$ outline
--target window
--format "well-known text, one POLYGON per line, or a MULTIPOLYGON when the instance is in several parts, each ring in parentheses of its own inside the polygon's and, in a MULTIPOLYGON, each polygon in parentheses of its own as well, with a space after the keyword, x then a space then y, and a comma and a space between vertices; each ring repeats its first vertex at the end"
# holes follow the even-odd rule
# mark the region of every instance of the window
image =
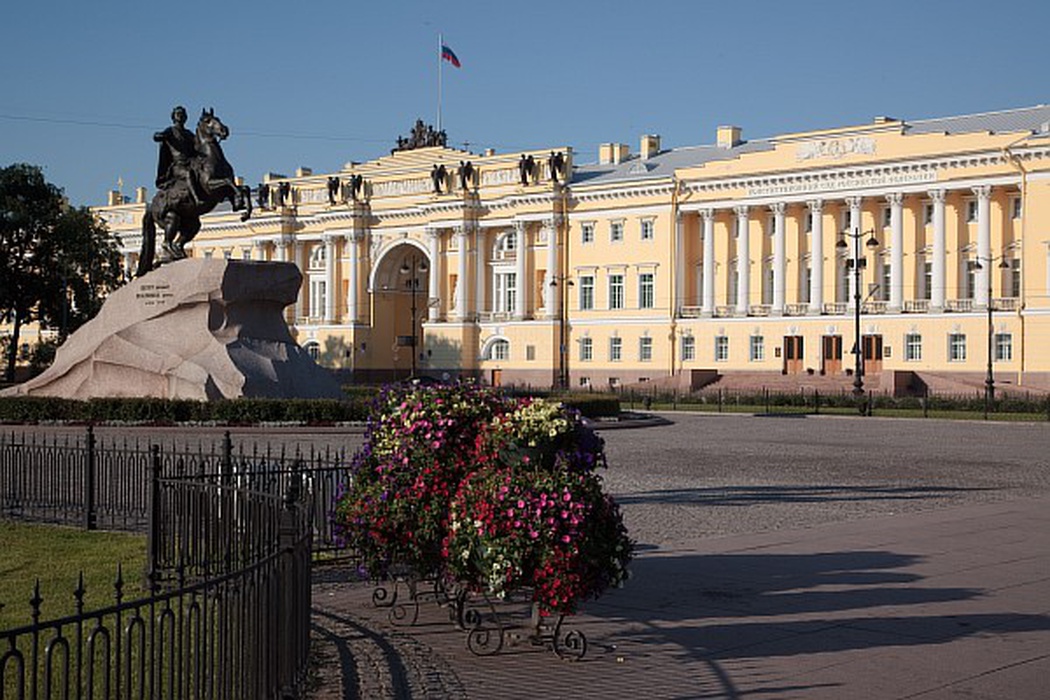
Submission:
POLYGON ((996 333, 994 337, 994 359, 998 362, 1012 361, 1012 334, 1008 333, 996 333))
POLYGON ((750 338, 750 361, 755 362, 760 362, 765 360, 764 345, 764 336, 758 335, 752 335, 750 338))
POLYGON ((923 299, 927 301, 932 300, 932 261, 926 259, 923 264, 923 299))
POLYGON ((321 318, 325 316, 326 298, 326 282, 322 279, 311 279, 310 284, 309 311, 309 316, 313 318, 321 318))
POLYGON ((495 311, 499 313, 511 313, 515 311, 516 301, 516 273, 512 272, 506 273, 498 273, 495 277, 495 284, 496 288, 495 293, 495 311))
POLYGON ((582 388, 589 388, 591 385, 590 377, 584 376, 579 378, 579 386, 582 388))
POLYGON ((922 336, 917 333, 909 333, 905 335, 905 361, 920 361, 922 358, 922 336))
POLYGON ((768 260, 763 263, 762 283, 762 304, 772 304, 773 299, 774 281, 775 274, 772 260, 768 260))
POLYGON ((891 261, 889 256, 885 255, 880 258, 880 280, 878 294, 878 299, 882 301, 889 301, 891 282, 891 261))
POLYGON ((536 349, 535 345, 526 345, 526 361, 535 361, 536 357, 536 349))
POLYGON ((643 362, 648 362, 652 360, 652 338, 646 336, 639 339, 639 360, 643 362))
POLYGON ((1022 201, 1019 197, 1017 198, 1011 198, 1011 215, 1013 219, 1020 219, 1023 213, 1022 206, 1022 201))
POLYGON ((802 272, 802 282, 799 297, 799 301, 807 304, 811 302, 812 280, 812 267, 808 262, 802 272))
POLYGON ((970 200, 966 202, 966 220, 969 224, 977 221, 978 211, 978 202, 975 200, 970 200))
POLYGON ((620 361, 622 358, 622 338, 618 337, 611 337, 609 345, 609 361, 620 361))
POLYGON ((211 259, 213 256, 213 251, 211 250, 205 250, 203 256, 206 259, 211 259))
POLYGON ((844 207, 841 212, 841 230, 845 232, 849 232, 850 230, 851 217, 850 216, 850 211, 848 207, 844 207))
POLYGON ((508 341, 503 339, 498 339, 492 345, 490 351, 490 359, 497 361, 505 361, 509 359, 510 353, 510 346, 508 341))
POLYGON ((232 259, 232 253, 233 253, 232 249, 224 249, 223 252, 223 259, 228 260, 232 259))
POLYGON ((624 308, 624 275, 619 273, 609 275, 609 309, 620 309, 624 308))
POLYGON ((594 307, 594 275, 581 275, 579 278, 580 283, 579 290, 579 310, 592 310, 594 307))
POLYGON ((695 360, 695 337, 691 335, 686 335, 681 337, 681 357, 682 361, 691 361, 695 360))
POLYGON ((311 358, 315 362, 319 360, 320 354, 320 346, 318 342, 314 341, 310 341, 303 347, 307 352, 311 358))
POLYGON ((804 229, 806 233, 811 233, 813 229, 814 215, 812 211, 807 211, 805 215, 804 229))
POLYGON ((641 240, 653 240, 654 236, 654 221, 651 219, 643 219, 641 222, 641 230, 640 234, 641 240))
POLYGON ((580 361, 591 361, 593 358, 593 339, 589 337, 584 337, 580 339, 579 353, 580 353, 579 357, 580 361))
POLYGON ((924 224, 929 225, 933 223, 934 213, 934 205, 931 203, 926 203, 924 206, 924 224))
POLYGON ((715 347, 714 349, 715 361, 720 362, 726 362, 729 358, 729 338, 723 335, 715 336, 715 347))
POLYGON ((246 261, 251 261, 251 250, 248 248, 242 248, 242 259, 246 261))
POLYGON ((890 207, 885 207, 881 209, 882 215, 882 224, 883 228, 887 228, 891 226, 892 215, 892 211, 890 207))
POLYGON ((1010 260, 1009 280, 1010 286, 1010 296, 1015 297, 1021 297, 1021 261, 1018 257, 1010 260))
POLYGON ((581 224, 581 239, 582 243, 590 243, 594 241, 594 222, 585 222, 581 224))
POLYGON ((966 335, 961 333, 951 333, 948 340, 949 346, 949 361, 954 362, 962 362, 966 360, 966 335))
POLYGON ((654 273, 650 272, 646 272, 639 275, 639 308, 650 309, 654 307, 654 273))
POLYGON ((624 225, 623 221, 613 221, 610 225, 610 240, 613 242, 619 242, 623 241, 624 233, 624 225))
POLYGON ((976 282, 977 260, 970 260, 965 262, 965 274, 963 280, 965 287, 961 292, 961 297, 965 299, 973 299, 975 295, 976 282))

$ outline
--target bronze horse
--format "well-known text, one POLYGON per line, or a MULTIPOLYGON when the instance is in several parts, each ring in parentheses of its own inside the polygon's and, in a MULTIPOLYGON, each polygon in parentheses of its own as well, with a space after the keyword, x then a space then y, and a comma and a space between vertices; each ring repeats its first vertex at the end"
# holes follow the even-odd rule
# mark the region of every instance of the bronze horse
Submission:
POLYGON ((142 221, 142 244, 136 276, 141 277, 154 268, 155 264, 162 264, 187 257, 185 247, 201 229, 200 217, 211 211, 221 202, 228 199, 234 211, 245 210, 241 217, 242 222, 250 217, 252 206, 249 188, 235 182, 234 170, 225 157, 219 142, 229 136, 229 129, 214 114, 214 110, 203 111, 196 128, 195 142, 196 154, 190 165, 200 190, 198 202, 185 179, 173 181, 167 188, 159 190, 147 208, 142 221), (164 229, 164 240, 158 253, 156 249, 157 224, 164 229))

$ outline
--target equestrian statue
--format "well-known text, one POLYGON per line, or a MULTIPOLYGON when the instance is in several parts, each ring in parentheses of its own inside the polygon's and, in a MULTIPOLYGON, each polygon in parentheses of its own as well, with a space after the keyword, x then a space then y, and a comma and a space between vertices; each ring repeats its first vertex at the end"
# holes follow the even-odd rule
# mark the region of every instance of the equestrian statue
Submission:
POLYGON ((249 187, 236 184, 233 168, 225 158, 219 142, 229 136, 229 130, 214 113, 213 109, 203 110, 194 133, 185 128, 186 110, 178 105, 172 112, 172 125, 152 138, 161 145, 156 184, 157 192, 143 216, 142 229, 142 246, 136 276, 141 277, 158 265, 187 257, 185 247, 201 229, 200 217, 211 211, 222 201, 229 200, 234 211, 244 210, 240 220, 247 220, 251 216, 252 205, 249 187), (158 252, 156 242, 157 224, 163 228, 164 239, 158 252))

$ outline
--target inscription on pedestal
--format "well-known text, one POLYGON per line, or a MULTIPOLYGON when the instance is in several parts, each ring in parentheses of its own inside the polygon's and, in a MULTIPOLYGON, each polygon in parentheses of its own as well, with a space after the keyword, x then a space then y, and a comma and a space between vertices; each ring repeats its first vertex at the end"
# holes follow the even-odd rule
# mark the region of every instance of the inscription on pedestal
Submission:
POLYGON ((140 289, 136 291, 135 296, 136 300, 145 307, 152 307, 166 305, 174 296, 169 284, 151 284, 147 283, 140 286, 140 289))

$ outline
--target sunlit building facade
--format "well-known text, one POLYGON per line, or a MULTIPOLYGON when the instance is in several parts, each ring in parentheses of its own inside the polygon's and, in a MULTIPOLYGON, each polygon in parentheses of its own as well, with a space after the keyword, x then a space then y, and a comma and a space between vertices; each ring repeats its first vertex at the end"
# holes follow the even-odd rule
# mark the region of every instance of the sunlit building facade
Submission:
MULTIPOLYGON (((710 145, 664 149, 656 136, 642 136, 636 153, 625 144, 602 144, 597 163, 576 163, 572 149, 561 144, 542 151, 476 154, 444 147, 417 148, 319 175, 302 168, 293 176, 267 175, 253 217, 243 222, 232 212, 213 212, 191 246, 192 255, 295 262, 304 274, 302 293, 287 317, 296 337, 322 364, 362 380, 382 381, 417 374, 438 377, 473 376, 489 383, 602 388, 645 381, 691 387, 731 373, 843 377, 853 372, 858 347, 867 388, 889 391, 922 382, 968 382, 979 387, 990 356, 999 385, 1046 389, 1050 377, 1050 107, 1038 107, 911 122, 881 116, 866 124, 747 140, 738 127, 720 127, 710 145), (861 310, 858 343, 855 312, 858 296, 861 310)), ((122 241, 129 271, 135 268, 145 193, 131 204, 114 195, 98 212, 122 241)))

